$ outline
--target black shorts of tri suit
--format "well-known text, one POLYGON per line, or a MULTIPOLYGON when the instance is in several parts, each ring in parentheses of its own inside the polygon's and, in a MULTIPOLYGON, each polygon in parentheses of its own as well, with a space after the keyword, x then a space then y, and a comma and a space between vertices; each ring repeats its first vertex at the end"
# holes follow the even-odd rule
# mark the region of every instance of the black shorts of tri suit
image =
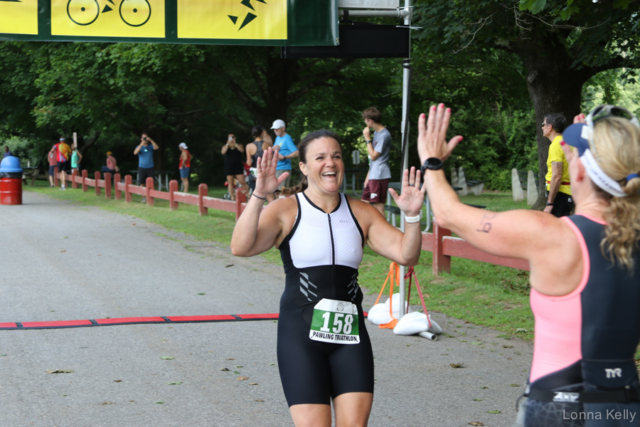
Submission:
POLYGON ((572 196, 568 195, 565 193, 559 191, 556 195, 553 204, 553 208, 551 214, 557 217, 568 216, 572 213, 575 207, 572 196))
POLYGON ((326 343, 314 341, 309 338, 310 325, 305 318, 309 318, 294 301, 281 307, 278 325, 278 361, 281 379, 286 399, 289 406, 300 404, 330 404, 331 400, 342 394, 352 392, 361 392, 374 393, 374 368, 371 342, 366 329, 362 308, 358 304, 360 343, 351 345, 326 343))

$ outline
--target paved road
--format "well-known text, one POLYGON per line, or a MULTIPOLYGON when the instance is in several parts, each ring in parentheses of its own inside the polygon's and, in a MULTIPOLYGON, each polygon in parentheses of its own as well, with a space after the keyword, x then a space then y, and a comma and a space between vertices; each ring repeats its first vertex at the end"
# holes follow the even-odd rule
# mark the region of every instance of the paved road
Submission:
MULTIPOLYGON (((0 427, 193 426, 279 426, 292 425, 279 380, 275 353, 276 323, 272 321, 254 322, 116 326, 72 329, 0 331, 0 427), (46 370, 74 370, 70 373, 50 374, 46 370)), ((133 217, 54 200, 39 194, 25 192, 23 206, 0 206, 0 270, 0 322, 63 320, 112 317, 261 313, 276 312, 284 282, 281 269, 259 258, 235 259, 224 245, 198 241, 133 217)), ((417 426, 458 427, 477 420, 487 426, 511 426, 515 416, 515 403, 526 378, 532 354, 531 343, 497 338, 498 333, 438 314, 434 316, 452 337, 443 336, 437 343, 418 337, 399 337, 368 324, 376 359, 376 392, 370 426, 417 426), (452 369, 450 363, 463 363, 464 368, 452 369)), ((365 308, 370 308, 374 298, 367 296, 365 308)))

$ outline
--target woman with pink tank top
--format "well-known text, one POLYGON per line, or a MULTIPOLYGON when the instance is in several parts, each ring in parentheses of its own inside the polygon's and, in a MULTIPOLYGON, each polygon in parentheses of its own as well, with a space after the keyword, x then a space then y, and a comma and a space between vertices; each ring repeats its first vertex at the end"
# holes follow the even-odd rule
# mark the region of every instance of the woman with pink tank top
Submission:
POLYGON ((528 385, 521 401, 515 426, 601 427, 640 425, 640 384, 634 358, 640 339, 640 126, 637 118, 626 109, 608 105, 597 107, 586 117, 582 114, 574 118, 574 124, 565 130, 561 144, 569 165, 572 193, 576 206, 574 216, 559 218, 540 211, 512 211, 493 213, 462 204, 446 179, 441 166, 463 137, 457 136, 446 142, 446 136, 451 112, 441 104, 430 108, 428 121, 423 113, 419 119, 418 151, 425 171, 425 182, 437 224, 451 230, 474 246, 493 255, 526 259, 530 263, 531 306, 535 319, 534 356, 528 385))

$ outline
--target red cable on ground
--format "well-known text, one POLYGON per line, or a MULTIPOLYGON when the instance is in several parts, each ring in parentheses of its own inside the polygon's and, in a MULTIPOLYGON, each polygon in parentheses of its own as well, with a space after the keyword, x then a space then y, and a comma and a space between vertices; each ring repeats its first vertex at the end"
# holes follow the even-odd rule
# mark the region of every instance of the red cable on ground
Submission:
MULTIPOLYGON (((164 324, 187 323, 199 323, 222 322, 274 320, 278 320, 280 314, 276 313, 267 313, 263 314, 249 314, 182 316, 129 317, 130 318, 111 318, 79 320, 31 322, 8 322, 0 323, 0 330, 54 329, 121 325, 142 324, 164 324)), ((369 314, 364 312, 365 317, 369 314)))
POLYGON ((279 316, 278 313, 269 313, 265 314, 216 315, 184 316, 167 316, 145 317, 113 318, 78 320, 54 321, 32 322, 10 322, 0 323, 0 330, 52 329, 123 325, 140 324, 194 323, 217 322, 246 321, 271 320, 277 320, 279 316))

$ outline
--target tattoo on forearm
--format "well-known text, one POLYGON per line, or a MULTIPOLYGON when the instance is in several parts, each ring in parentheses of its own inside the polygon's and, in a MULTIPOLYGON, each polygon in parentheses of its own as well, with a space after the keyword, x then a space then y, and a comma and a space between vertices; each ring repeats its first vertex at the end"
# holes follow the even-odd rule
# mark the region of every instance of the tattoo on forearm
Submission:
POLYGON ((490 232, 492 228, 492 223, 490 222, 494 217, 495 219, 495 215, 483 215, 483 216, 480 223, 480 229, 475 230, 478 232, 488 233, 490 232))
POLYGON ((482 228, 481 229, 477 229, 476 231, 485 233, 489 233, 491 229, 492 225, 490 222, 486 222, 482 224, 482 228))

